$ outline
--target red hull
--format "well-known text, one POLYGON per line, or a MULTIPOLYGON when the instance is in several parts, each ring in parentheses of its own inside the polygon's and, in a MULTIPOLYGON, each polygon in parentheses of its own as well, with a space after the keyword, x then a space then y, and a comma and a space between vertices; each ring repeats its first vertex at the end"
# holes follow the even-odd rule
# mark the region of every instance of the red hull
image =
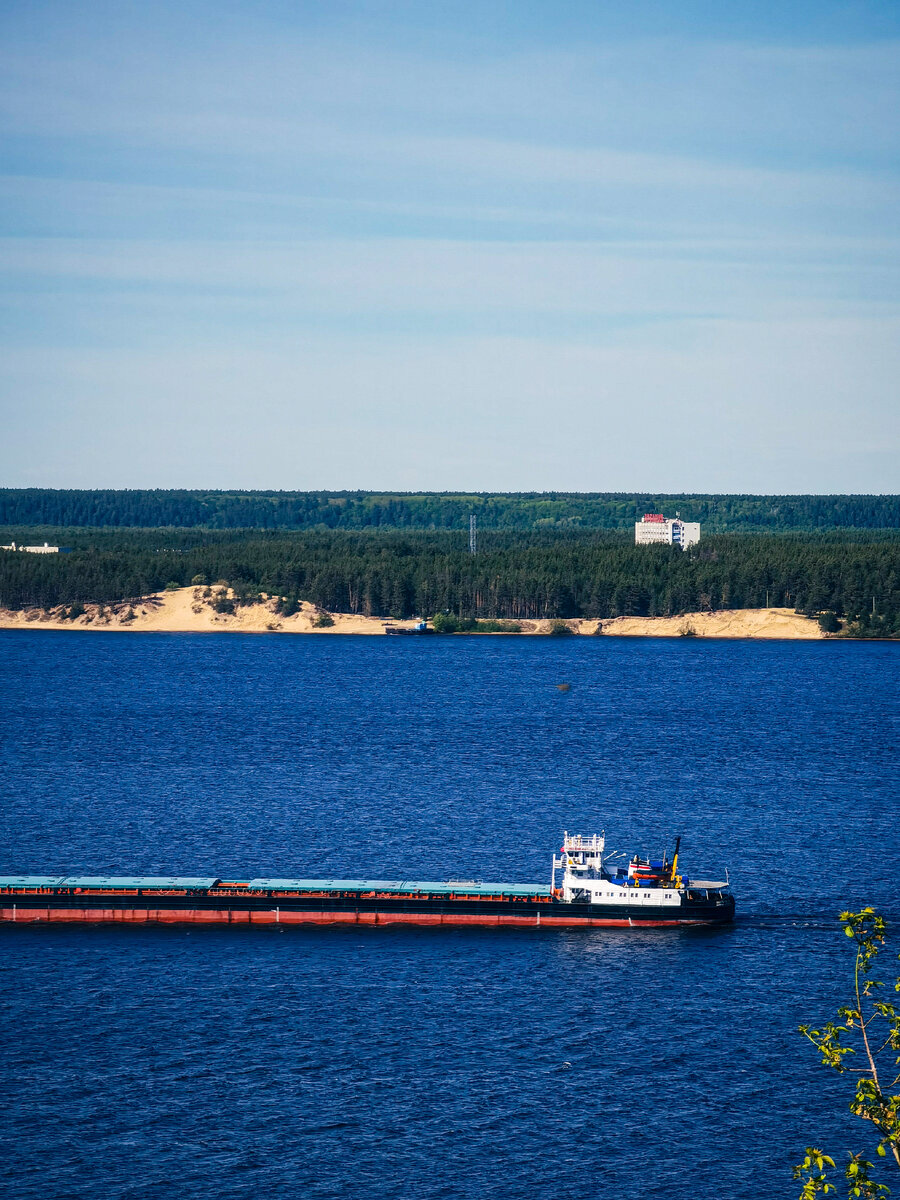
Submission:
POLYGON ((372 925, 404 924, 423 925, 462 925, 538 927, 543 926, 564 927, 654 927, 707 923, 703 921, 667 920, 646 920, 623 918, 585 918, 536 915, 526 916, 491 914, 428 914, 377 912, 256 911, 189 909, 148 909, 98 908, 84 909, 62 908, 16 908, 11 906, 0 908, 0 922, 31 923, 49 922, 92 923, 231 924, 304 924, 327 925, 337 924, 372 925))

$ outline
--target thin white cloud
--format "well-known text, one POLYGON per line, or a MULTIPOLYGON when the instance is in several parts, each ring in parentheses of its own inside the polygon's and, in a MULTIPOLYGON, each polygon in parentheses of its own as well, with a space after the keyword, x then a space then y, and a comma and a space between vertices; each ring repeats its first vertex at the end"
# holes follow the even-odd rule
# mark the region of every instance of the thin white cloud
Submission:
POLYGON ((265 147, 276 150, 285 136, 290 146, 308 123, 372 131, 377 126, 400 134, 427 127, 437 134, 503 128, 525 141, 525 129, 564 134, 565 128, 603 143, 618 130, 627 144, 696 143, 736 157, 764 152, 755 137, 832 151, 837 144, 858 154, 888 149, 896 123, 885 115, 900 110, 900 41, 834 46, 727 43, 678 39, 596 41, 564 49, 493 50, 469 55, 351 44, 346 37, 280 31, 278 36, 255 35, 246 23, 239 30, 205 29, 202 51, 175 28, 151 22, 142 35, 126 40, 100 25, 89 39, 49 26, 19 43, 10 37, 0 87, 0 103, 13 129, 34 134, 109 135, 162 139, 167 145, 221 142, 252 152, 262 135, 265 147))
MULTIPOLYGON (((311 240, 284 242, 150 242, 58 239, 10 239, 0 244, 0 262, 14 280, 27 279, 53 289, 102 286, 121 292, 154 292, 174 310, 185 297, 207 297, 211 315, 216 309, 217 296, 258 306, 257 326, 292 318, 301 321, 328 314, 337 319, 405 313, 416 321, 429 314, 477 320, 488 314, 535 314, 665 317, 701 314, 705 317, 857 313, 875 304, 896 307, 900 302, 893 269, 870 263, 867 289, 861 289, 859 264, 785 261, 777 256, 735 255, 710 261, 690 252, 653 255, 643 245, 634 249, 577 242, 492 243, 418 239, 311 240)), ((255 334, 249 308, 245 336, 255 334)))

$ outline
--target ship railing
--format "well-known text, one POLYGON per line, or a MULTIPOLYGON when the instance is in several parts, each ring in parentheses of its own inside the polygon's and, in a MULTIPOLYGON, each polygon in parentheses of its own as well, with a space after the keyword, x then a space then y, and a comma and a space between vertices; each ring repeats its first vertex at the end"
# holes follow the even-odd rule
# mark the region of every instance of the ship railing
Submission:
POLYGON ((572 835, 564 834, 563 851, 568 851, 602 853, 605 847, 605 835, 595 835, 591 837, 586 837, 579 835, 572 835))

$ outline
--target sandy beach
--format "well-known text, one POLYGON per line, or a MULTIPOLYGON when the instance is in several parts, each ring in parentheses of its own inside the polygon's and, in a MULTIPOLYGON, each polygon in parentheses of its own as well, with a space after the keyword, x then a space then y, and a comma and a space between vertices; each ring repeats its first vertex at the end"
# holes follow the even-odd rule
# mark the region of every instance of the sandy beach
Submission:
MULTIPOLYGON (((73 619, 67 618, 65 607, 50 610, 28 609, 22 611, 0 610, 0 629, 73 629, 103 632, 211 632, 385 635, 387 628, 413 628, 415 620, 395 621, 355 614, 329 613, 332 624, 317 625, 323 614, 306 601, 291 617, 277 614, 274 600, 236 607, 234 613, 217 613, 210 602, 227 592, 219 587, 206 597, 203 589, 191 587, 151 594, 136 601, 104 606, 86 604, 84 614, 73 619)), ((599 622, 595 619, 575 619, 565 622, 574 634, 594 636, 685 636, 731 638, 821 639, 825 636, 816 622, 789 609, 770 608, 686 614, 674 617, 620 617, 599 622)), ((520 620, 523 635, 547 635, 553 622, 549 620, 520 620)))

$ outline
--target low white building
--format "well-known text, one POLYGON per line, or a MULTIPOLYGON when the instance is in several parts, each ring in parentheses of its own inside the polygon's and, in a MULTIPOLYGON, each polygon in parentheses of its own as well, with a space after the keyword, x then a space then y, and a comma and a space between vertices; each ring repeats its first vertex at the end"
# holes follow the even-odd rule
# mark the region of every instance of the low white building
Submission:
POLYGON ((14 541, 9 545, 0 546, 0 549, 14 551, 38 554, 53 554, 61 552, 59 546, 51 546, 46 542, 41 546, 17 546, 14 541))
POLYGON ((698 543, 700 539, 700 524, 696 522, 684 522, 677 516, 668 520, 661 514, 645 513, 640 522, 635 523, 635 545, 661 544, 678 545, 684 551, 691 545, 698 543))

